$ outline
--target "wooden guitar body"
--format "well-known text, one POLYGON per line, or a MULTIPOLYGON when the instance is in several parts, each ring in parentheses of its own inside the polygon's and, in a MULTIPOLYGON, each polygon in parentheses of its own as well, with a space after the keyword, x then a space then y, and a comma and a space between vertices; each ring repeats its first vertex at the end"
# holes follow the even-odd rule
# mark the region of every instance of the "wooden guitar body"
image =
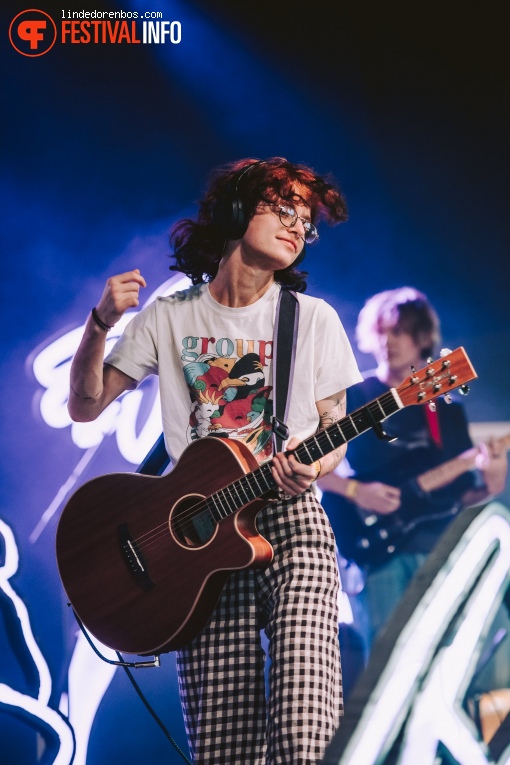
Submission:
POLYGON ((273 553, 270 545, 256 530, 255 517, 268 501, 261 499, 253 501, 215 526, 210 539, 201 543, 191 530, 179 538, 172 523, 204 498, 239 478, 258 465, 248 448, 237 442, 207 437, 189 445, 169 476, 157 477, 121 473, 102 476, 83 485, 71 498, 58 526, 57 537, 57 556, 60 575, 74 610, 93 635, 106 645, 124 652, 145 655, 157 654, 183 647, 205 626, 215 606, 230 571, 250 567, 264 567, 271 561, 273 553))
MULTIPOLYGON (((93 479, 79 489, 65 506, 57 531, 57 559, 61 579, 73 608, 85 627, 104 644, 121 652, 150 655, 182 648, 199 633, 210 617, 230 571, 267 566, 274 555, 270 544, 256 531, 256 515, 277 494, 270 461, 259 466, 251 451, 239 441, 206 437, 195 442, 186 449, 171 473, 163 478, 134 474, 112 474, 93 479)), ((308 465, 369 429, 382 434, 380 423, 406 405, 423 404, 477 376, 462 347, 405 379, 401 385, 353 413, 302 441, 293 452, 295 459, 308 465)))

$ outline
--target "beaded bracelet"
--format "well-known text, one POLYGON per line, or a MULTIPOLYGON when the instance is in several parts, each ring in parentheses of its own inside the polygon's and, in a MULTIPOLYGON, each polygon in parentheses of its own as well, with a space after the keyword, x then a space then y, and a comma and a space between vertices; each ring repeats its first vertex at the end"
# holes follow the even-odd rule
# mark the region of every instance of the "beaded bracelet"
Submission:
POLYGON ((110 326, 103 322, 98 315, 97 311, 95 307, 91 310, 92 317, 95 322, 105 333, 111 330, 113 326, 110 326))

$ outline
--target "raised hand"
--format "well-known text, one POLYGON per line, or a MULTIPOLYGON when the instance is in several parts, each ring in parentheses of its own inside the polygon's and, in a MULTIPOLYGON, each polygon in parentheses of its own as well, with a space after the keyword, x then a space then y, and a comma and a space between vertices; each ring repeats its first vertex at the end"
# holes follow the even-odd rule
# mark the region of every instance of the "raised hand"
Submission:
POLYGON ((134 270, 110 277, 107 281, 101 298, 96 307, 96 311, 99 318, 105 325, 112 327, 128 309, 139 305, 139 295, 140 287, 146 287, 146 282, 138 268, 134 270))

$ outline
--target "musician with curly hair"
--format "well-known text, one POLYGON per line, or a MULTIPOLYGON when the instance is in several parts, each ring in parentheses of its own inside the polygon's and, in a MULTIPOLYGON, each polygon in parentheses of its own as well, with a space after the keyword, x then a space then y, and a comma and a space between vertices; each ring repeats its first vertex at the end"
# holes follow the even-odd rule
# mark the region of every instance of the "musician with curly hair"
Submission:
POLYGON ((179 684, 189 743, 194 762, 210 765, 312 765, 320 760, 342 714, 342 690, 338 644, 337 596, 338 580, 333 532, 312 488, 317 478, 335 469, 346 451, 343 445, 310 462, 292 454, 300 442, 345 415, 345 390, 361 379, 347 336, 334 309, 322 300, 305 295, 307 273, 299 269, 305 248, 318 240, 317 223, 336 224, 347 219, 346 202, 334 182, 306 166, 275 157, 264 161, 245 159, 219 169, 212 178, 195 219, 184 219, 174 226, 170 236, 176 262, 172 268, 189 276, 193 285, 189 290, 155 300, 134 317, 103 364, 106 333, 128 309, 138 306, 145 279, 137 269, 109 278, 99 303, 87 320, 83 339, 72 365, 69 410, 75 421, 94 420, 112 400, 150 374, 159 374, 165 445, 173 463, 194 440, 213 436, 242 444, 261 466, 268 463, 277 496, 258 513, 257 528, 273 547, 273 559, 264 567, 232 571, 207 626, 178 653, 179 684), (274 324, 283 290, 292 290, 300 312, 286 422, 289 437, 282 451, 274 452, 274 324), (270 662, 268 691, 265 686, 265 654, 261 644, 261 629, 266 632, 270 662))

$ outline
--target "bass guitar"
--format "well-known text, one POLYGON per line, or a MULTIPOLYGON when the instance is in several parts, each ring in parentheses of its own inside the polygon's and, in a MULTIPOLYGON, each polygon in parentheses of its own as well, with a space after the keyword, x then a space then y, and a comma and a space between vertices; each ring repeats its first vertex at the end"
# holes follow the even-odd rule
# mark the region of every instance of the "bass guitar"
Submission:
MULTIPOLYGON (((481 447, 473 447, 457 456, 423 473, 399 486, 401 493, 401 503, 398 510, 389 514, 381 514, 360 508, 353 502, 340 495, 328 491, 323 497, 323 505, 332 519, 339 548, 343 557, 354 561, 361 566, 368 564, 376 565, 383 563, 400 549, 406 538, 417 526, 428 523, 449 518, 457 513, 460 508, 459 504, 435 511, 428 506, 426 512, 422 508, 422 499, 424 494, 446 487, 457 478, 475 468, 481 451, 481 447)), ((510 434, 494 441, 502 452, 510 449, 510 434)))
MULTIPOLYGON (((200 632, 210 618, 227 577, 232 571, 269 565, 273 555, 272 546, 256 530, 256 516, 278 493, 269 462, 259 465, 247 446, 234 440, 207 437, 192 443, 183 453, 170 474, 160 477, 121 473, 98 476, 79 488, 65 506, 57 529, 56 548, 59 573, 73 609, 86 628, 104 644, 119 651, 142 655, 153 655, 181 648, 200 632)), ((302 464, 309 464, 370 429, 384 436, 380 422, 404 407, 429 401, 476 378, 476 373, 462 347, 406 378, 402 384, 334 424, 301 442, 293 453, 302 464)))

